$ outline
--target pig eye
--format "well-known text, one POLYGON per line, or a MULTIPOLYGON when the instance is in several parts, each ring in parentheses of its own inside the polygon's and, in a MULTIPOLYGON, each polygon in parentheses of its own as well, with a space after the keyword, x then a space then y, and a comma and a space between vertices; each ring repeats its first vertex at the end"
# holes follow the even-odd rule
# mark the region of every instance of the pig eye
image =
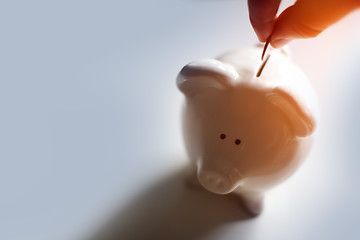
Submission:
POLYGON ((236 139, 235 142, 236 145, 238 145, 242 142, 238 139, 236 139))
POLYGON ((225 134, 221 134, 220 137, 220 139, 225 139, 226 137, 226 135, 225 134))

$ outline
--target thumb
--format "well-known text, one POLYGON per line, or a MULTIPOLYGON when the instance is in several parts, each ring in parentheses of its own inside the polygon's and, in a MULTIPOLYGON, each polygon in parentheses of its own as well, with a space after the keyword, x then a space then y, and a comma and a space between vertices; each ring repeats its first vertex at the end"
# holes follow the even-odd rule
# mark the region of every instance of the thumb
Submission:
POLYGON ((328 27, 339 20, 353 10, 360 6, 360 0, 298 0, 294 5, 284 10, 277 19, 271 37, 270 43, 275 48, 279 48, 291 41, 291 40, 301 38, 310 38, 315 37, 328 27))

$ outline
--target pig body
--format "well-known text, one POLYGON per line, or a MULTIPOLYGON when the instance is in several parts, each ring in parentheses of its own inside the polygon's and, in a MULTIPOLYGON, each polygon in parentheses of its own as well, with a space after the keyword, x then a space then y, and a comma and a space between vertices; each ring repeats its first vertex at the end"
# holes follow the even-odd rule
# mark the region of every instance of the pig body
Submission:
POLYGON ((315 128, 316 110, 316 98, 313 90, 309 82, 300 69, 295 66, 283 52, 273 51, 259 78, 255 76, 259 66, 259 60, 262 48, 256 47, 247 49, 239 50, 224 55, 216 59, 205 59, 193 62, 185 66, 178 75, 177 84, 186 97, 183 115, 183 131, 185 143, 193 171, 193 180, 212 192, 220 194, 235 193, 241 196, 247 210, 254 214, 258 214, 262 211, 263 193, 268 189, 278 184, 286 179, 296 171, 306 157, 311 147, 312 137, 315 128))

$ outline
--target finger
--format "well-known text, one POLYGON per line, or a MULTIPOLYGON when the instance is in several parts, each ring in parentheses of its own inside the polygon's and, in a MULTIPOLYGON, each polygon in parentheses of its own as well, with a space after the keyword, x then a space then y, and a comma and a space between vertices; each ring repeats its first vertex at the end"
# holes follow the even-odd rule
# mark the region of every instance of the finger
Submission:
POLYGON ((275 21, 276 14, 278 10, 279 6, 281 0, 248 0, 249 15, 250 21, 257 35, 260 42, 265 42, 270 35, 273 29, 275 21))
POLYGON ((275 24, 270 43, 274 48, 279 48, 291 41, 291 40, 301 38, 310 38, 315 37, 331 25, 339 20, 351 11, 355 9, 359 6, 360 1, 348 0, 298 0, 294 5, 284 10, 277 19, 275 24))

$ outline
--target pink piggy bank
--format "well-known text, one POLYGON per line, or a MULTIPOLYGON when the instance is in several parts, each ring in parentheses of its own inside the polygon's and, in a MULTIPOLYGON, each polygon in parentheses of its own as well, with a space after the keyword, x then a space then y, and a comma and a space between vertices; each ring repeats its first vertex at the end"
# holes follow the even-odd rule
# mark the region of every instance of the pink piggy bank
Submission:
POLYGON ((290 177, 298 168, 306 157, 310 149, 316 120, 316 97, 310 83, 300 69, 291 62, 284 51, 272 50, 260 76, 256 77, 260 64, 261 46, 228 53, 216 59, 205 59, 191 62, 182 69, 177 78, 177 85, 186 98, 183 114, 183 132, 186 148, 190 159, 192 172, 192 182, 202 186, 209 191, 219 194, 235 193, 240 195, 245 208, 251 213, 257 215, 263 210, 263 195, 265 191, 290 177))

